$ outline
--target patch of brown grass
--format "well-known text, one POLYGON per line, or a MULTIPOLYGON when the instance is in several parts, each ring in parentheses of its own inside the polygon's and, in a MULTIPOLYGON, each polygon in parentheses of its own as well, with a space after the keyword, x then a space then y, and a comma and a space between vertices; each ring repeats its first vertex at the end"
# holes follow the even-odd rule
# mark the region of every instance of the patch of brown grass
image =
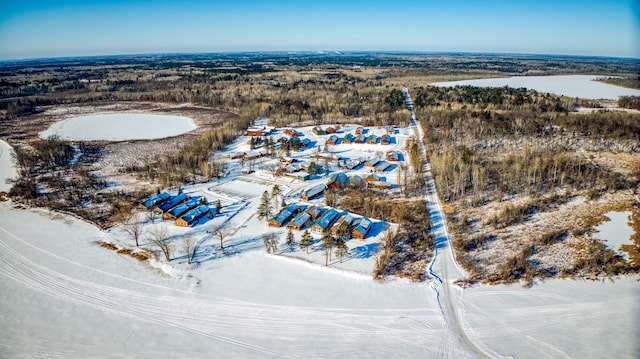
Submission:
POLYGON ((102 242, 100 244, 101 247, 106 248, 112 250, 117 250, 118 248, 114 245, 112 243, 102 242))

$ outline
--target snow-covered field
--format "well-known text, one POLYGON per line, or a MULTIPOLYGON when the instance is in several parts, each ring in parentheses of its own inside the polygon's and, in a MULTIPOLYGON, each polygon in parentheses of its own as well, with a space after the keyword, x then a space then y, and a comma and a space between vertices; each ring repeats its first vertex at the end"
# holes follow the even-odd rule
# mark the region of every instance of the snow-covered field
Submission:
POLYGON ((17 177, 17 172, 13 164, 11 155, 12 151, 11 147, 4 141, 0 140, 0 191, 8 192, 12 186, 6 182, 7 179, 17 177))
POLYGON ((69 118, 54 124, 48 129, 39 134, 42 138, 57 135, 64 139, 70 140, 89 141, 101 140, 116 141, 143 139, 156 139, 174 136, 194 130, 197 126, 192 119, 186 117, 165 115, 156 115, 144 113, 104 113, 100 114, 85 115, 69 118))
POLYGON ((640 90, 630 89, 594 81, 593 80, 600 76, 586 75, 565 75, 563 76, 523 76, 504 78, 493 78, 432 83, 433 86, 450 87, 458 85, 468 85, 480 87, 499 87, 508 86, 514 88, 526 88, 542 92, 546 92, 571 97, 575 97, 589 99, 602 99, 617 100, 619 96, 640 96, 640 90))
MULTIPOLYGON (((62 357, 134 358, 289 357, 402 358, 471 357, 460 338, 439 306, 435 281, 416 283, 394 279, 379 284, 362 268, 374 258, 358 258, 324 267, 318 252, 309 257, 299 251, 290 256, 265 254, 259 235, 267 229, 254 215, 261 192, 270 189, 275 179, 260 171, 252 177, 235 174, 219 183, 187 187, 183 190, 223 201, 225 214, 213 220, 232 219, 237 230, 225 243, 229 256, 215 252, 216 239, 206 239, 196 252, 197 265, 190 269, 179 256, 172 261, 173 268, 162 270, 158 262, 141 262, 98 246, 98 242, 123 240, 117 229, 105 232, 82 220, 40 209, 18 209, 11 201, 0 204, 0 358, 62 357)), ((640 285, 635 277, 624 277, 611 282, 552 280, 525 290, 518 285, 489 287, 481 285, 464 290, 450 285, 453 309, 468 340, 496 357, 536 358, 547 357, 603 358, 637 358, 640 353, 636 340, 640 332, 640 285)), ((335 148, 356 155, 371 155, 383 148, 367 152, 366 145, 335 148)), ((281 184, 286 195, 309 185, 292 180, 281 184)), ((171 235, 179 235, 187 230, 163 223, 171 228, 171 235)), ((1 166, 0 180, 11 173, 10 167, 1 166)), ((193 228, 198 236, 204 236, 205 225, 193 228)), ((362 244, 375 243, 372 238, 362 244)))

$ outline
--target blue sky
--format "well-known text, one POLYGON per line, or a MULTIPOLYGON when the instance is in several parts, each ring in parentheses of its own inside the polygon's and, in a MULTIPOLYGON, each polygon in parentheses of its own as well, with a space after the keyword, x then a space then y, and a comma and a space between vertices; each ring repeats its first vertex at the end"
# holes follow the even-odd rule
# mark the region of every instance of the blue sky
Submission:
POLYGON ((247 0, 225 1, 161 1, 141 0, 119 1, 60 1, 0 0, 0 59, 115 54, 174 52, 204 52, 305 50, 309 51, 330 50, 429 51, 494 52, 640 57, 640 6, 636 0, 575 1, 571 0, 471 1, 454 0, 390 1, 253 1, 247 0))

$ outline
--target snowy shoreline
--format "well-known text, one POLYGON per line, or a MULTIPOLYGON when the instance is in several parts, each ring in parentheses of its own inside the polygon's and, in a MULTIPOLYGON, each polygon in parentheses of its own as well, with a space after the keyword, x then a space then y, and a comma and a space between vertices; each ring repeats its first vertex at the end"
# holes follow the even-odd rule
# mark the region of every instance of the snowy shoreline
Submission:
POLYGON ((506 86, 514 88, 525 88, 542 92, 548 92, 553 94, 575 98, 617 100, 619 96, 640 96, 640 90, 626 88, 595 81, 594 80, 602 76, 590 75, 561 75, 559 76, 522 76, 502 78, 491 78, 431 83, 432 86, 442 87, 465 86, 465 85, 481 87, 502 87, 506 86))

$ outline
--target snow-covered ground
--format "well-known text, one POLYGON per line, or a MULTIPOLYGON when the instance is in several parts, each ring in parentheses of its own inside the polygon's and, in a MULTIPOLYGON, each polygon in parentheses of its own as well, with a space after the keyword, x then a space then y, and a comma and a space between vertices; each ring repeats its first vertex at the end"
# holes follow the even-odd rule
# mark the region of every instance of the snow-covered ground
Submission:
MULTIPOLYGON (((525 289, 517 285, 462 289, 445 285, 438 290, 449 290, 452 308, 440 309, 436 281, 417 283, 394 279, 379 284, 361 265, 373 262, 374 257, 353 259, 325 267, 319 251, 308 256, 300 252, 266 255, 259 235, 269 229, 254 216, 260 193, 280 182, 285 196, 311 184, 290 180, 279 182, 261 170, 253 176, 241 176, 235 172, 222 181, 183 188, 185 192, 206 196, 210 202, 220 199, 223 203, 223 215, 194 229, 177 228, 169 223, 148 224, 144 226, 167 226, 175 238, 191 230, 204 240, 196 252, 196 265, 189 269, 183 256, 176 255, 169 270, 155 262, 142 262, 98 246, 101 241, 125 243, 120 230, 102 231, 87 222, 41 209, 18 209, 11 201, 0 204, 0 358, 62 357, 66 358, 111 357, 209 358, 214 357, 286 357, 405 358, 470 357, 468 340, 490 355, 522 358, 557 357, 596 358, 605 357, 638 358, 637 336, 640 331, 640 285, 633 276, 605 282, 554 280, 525 289), (211 224, 230 219, 236 230, 225 243, 227 256, 216 251, 217 239, 206 236, 211 224), (459 338, 460 331, 452 329, 446 316, 454 312, 467 338, 459 338)), ((451 257, 442 268, 438 262, 431 267, 449 271, 443 278, 453 281, 459 273, 451 257)), ((349 240, 349 246, 375 244, 373 238, 363 242, 349 240)), ((346 150, 369 154, 364 144, 346 150)), ((10 173, 3 165, 0 177, 10 173)), ((143 238, 142 247, 149 246, 143 238)))
MULTIPOLYGON (((0 310, 0 358, 60 357, 71 358, 96 357, 129 357, 204 358, 222 355, 226 357, 405 357, 410 358, 463 357, 467 355, 450 333, 439 310, 435 293, 428 283, 412 283, 400 280, 378 283, 366 276, 331 270, 304 262, 266 254, 262 249, 205 262, 186 276, 170 277, 128 257, 99 247, 96 242, 109 235, 90 224, 43 210, 16 210, 8 203, 0 203, 0 310)), ((558 357, 593 358, 607 357, 634 358, 638 353, 640 286, 635 278, 628 277, 609 282, 554 280, 526 289, 517 286, 479 286, 461 291, 460 307, 469 335, 497 355, 521 358, 558 357)))
POLYGON ((14 178, 17 176, 17 172, 13 164, 11 154, 13 150, 10 145, 0 139, 0 191, 8 192, 12 186, 7 183, 7 179, 14 178))
POLYGON ((458 85, 468 85, 480 87, 499 87, 508 86, 514 88, 526 88, 535 90, 539 92, 546 92, 571 97, 575 97, 589 99, 602 99, 617 100, 619 96, 640 96, 640 90, 631 89, 612 85, 592 80, 601 76, 585 75, 565 75, 563 76, 523 76, 504 78, 495 78, 442 82, 432 83, 433 86, 452 87, 458 85))
POLYGON ((43 138, 58 134, 62 139, 88 141, 101 140, 116 141, 140 139, 156 139, 174 136, 194 130, 197 126, 193 120, 187 117, 164 115, 156 115, 145 113, 104 113, 72 117, 56 123, 39 135, 43 138))

